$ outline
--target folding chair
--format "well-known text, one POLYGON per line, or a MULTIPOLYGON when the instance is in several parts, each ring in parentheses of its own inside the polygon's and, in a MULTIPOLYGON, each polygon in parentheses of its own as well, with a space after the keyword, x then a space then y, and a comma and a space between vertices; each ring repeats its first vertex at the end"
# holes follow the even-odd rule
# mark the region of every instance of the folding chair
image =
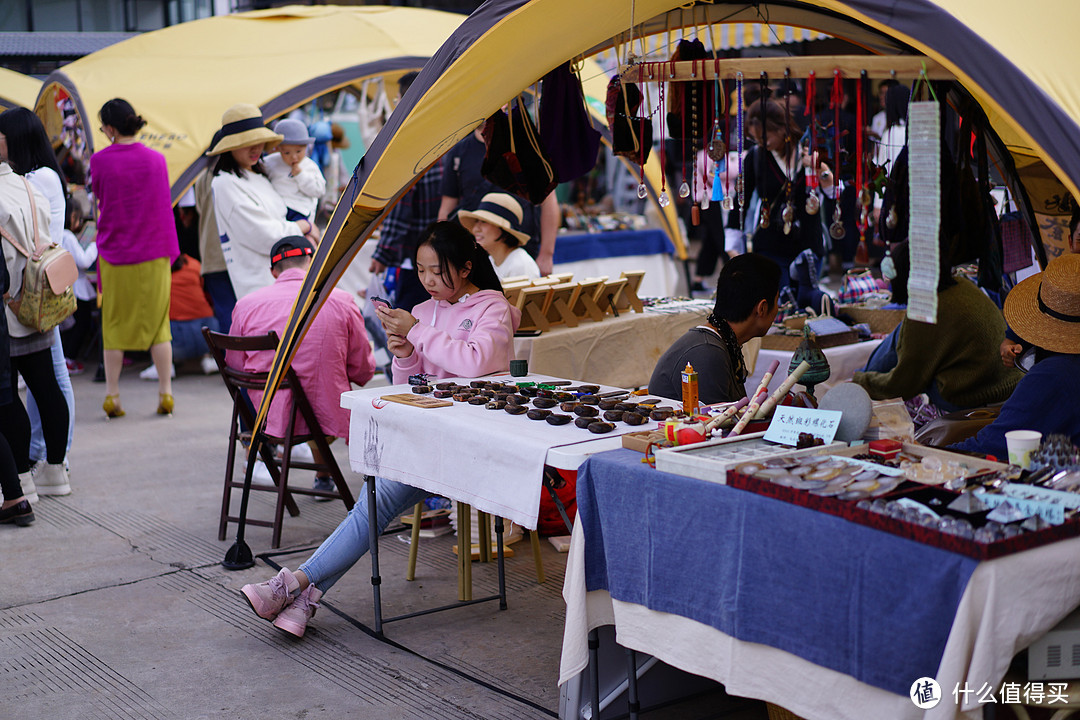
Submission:
POLYGON ((259 455, 271 475, 273 485, 253 483, 250 490, 274 492, 277 497, 273 521, 245 518, 247 524, 273 528, 271 547, 279 548, 284 511, 287 507, 291 516, 300 515, 292 494, 300 494, 341 499, 349 511, 354 506, 354 500, 299 380, 292 369, 288 369, 279 389, 291 391, 289 419, 284 437, 265 433, 265 424, 254 433, 255 413, 247 392, 251 390, 262 391, 269 373, 254 373, 227 366, 225 351, 272 351, 278 348, 278 336, 272 331, 263 336, 247 337, 226 335, 203 328, 203 335, 233 401, 224 489, 219 528, 219 540, 225 540, 228 522, 240 523, 240 518, 229 514, 232 489, 244 487, 244 483, 233 479, 237 443, 246 448, 250 442, 257 442, 259 455), (337 491, 325 491, 288 486, 288 478, 291 468, 329 472, 335 484, 337 491), (314 441, 323 462, 292 461, 293 446, 310 441, 314 441), (303 418, 309 430, 307 434, 297 435, 294 431, 298 413, 303 418), (279 463, 271 448, 271 444, 282 445, 282 457, 279 463))

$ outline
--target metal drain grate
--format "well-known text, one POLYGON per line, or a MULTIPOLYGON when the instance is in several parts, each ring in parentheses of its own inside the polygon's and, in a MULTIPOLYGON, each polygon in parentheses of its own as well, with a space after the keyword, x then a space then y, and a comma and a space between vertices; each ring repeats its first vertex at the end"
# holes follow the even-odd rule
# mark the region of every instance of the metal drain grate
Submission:
POLYGON ((5 682, 5 706, 11 708, 22 707, 23 713, 49 696, 78 694, 79 717, 115 720, 167 720, 175 716, 151 697, 59 630, 51 627, 36 627, 25 631, 0 633, 0 665, 5 682))
POLYGON ((155 516, 139 513, 105 513, 94 516, 100 526, 130 541, 134 549, 149 556, 155 561, 181 568, 202 567, 220 562, 223 552, 221 545, 190 533, 155 516))
POLYGON ((427 665, 421 678, 405 673, 399 668, 359 655, 316 626, 309 627, 302 644, 298 644, 254 615, 238 593, 192 573, 178 573, 157 580, 159 585, 173 592, 187 593, 191 602, 220 620, 273 648, 305 669, 318 675, 356 697, 359 703, 376 707, 395 706, 406 717, 422 717, 433 720, 462 720, 481 717, 456 702, 454 698, 461 695, 460 680, 427 665))

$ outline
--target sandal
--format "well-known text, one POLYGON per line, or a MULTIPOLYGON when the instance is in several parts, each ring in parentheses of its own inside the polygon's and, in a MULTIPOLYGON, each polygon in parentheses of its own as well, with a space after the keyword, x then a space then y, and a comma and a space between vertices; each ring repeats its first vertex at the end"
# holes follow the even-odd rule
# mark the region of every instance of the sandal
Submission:
POLYGON ((114 394, 112 395, 108 395, 107 394, 102 407, 108 419, 120 417, 126 414, 120 405, 119 394, 114 394))
POLYGON ((159 393, 159 404, 156 412, 160 415, 172 415, 174 407, 174 399, 171 394, 163 393, 159 393))

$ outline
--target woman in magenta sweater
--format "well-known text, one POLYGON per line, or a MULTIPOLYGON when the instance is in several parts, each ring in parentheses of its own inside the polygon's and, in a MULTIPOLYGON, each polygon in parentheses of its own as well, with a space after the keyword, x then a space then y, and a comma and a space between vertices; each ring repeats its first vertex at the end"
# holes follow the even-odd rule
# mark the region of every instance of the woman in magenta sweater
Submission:
POLYGON ((137 142, 135 135, 146 123, 124 99, 114 99, 105 103, 99 113, 103 132, 112 144, 94 154, 90 162, 91 186, 97 206, 97 246, 99 253, 99 287, 102 297, 102 321, 106 391, 103 408, 109 419, 124 415, 119 398, 119 381, 124 351, 149 350, 157 372, 159 385, 158 414, 170 415, 174 405, 171 387, 172 350, 169 320, 170 266, 179 255, 166 162, 162 154, 137 142))
MULTIPOLYGON (((423 372, 439 377, 474 377, 508 369, 512 351, 513 334, 520 321, 520 311, 508 304, 489 258, 470 233, 456 222, 435 223, 425 232, 415 258, 419 279, 432 297, 414 308, 415 316, 402 309, 381 308, 378 312, 389 337, 388 347, 395 356, 393 371, 395 383, 405 382, 409 374, 423 372)), ((295 574, 286 567, 267 582, 245 585, 241 591, 256 613, 284 631, 301 638, 324 593, 369 550, 367 497, 359 499, 339 526, 295 574)), ((378 477, 376 495, 379 534, 393 518, 429 495, 426 491, 378 477)))

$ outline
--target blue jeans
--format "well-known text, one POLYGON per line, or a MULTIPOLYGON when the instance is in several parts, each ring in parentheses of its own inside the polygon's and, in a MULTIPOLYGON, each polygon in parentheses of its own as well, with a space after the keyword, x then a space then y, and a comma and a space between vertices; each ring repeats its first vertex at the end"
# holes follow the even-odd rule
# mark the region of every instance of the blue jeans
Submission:
POLYGON ((209 296, 221 333, 228 334, 231 327, 231 315, 237 300, 228 275, 227 270, 203 275, 204 288, 209 296))
MULTIPOLYGON (((53 329, 54 341, 51 350, 51 357, 57 382, 64 396, 68 407, 69 417, 66 451, 69 451, 72 443, 75 414, 74 407, 74 394, 61 343, 59 326, 53 329)), ((31 434, 30 459, 33 464, 46 458, 46 447, 38 408, 31 392, 27 390, 27 411, 31 425, 31 434)))
MULTIPOLYGON (((347 516, 306 562, 299 568, 320 591, 327 592, 369 549, 369 529, 366 487, 363 489, 359 499, 347 516)), ((427 497, 429 492, 404 484, 382 478, 376 478, 376 495, 378 526, 377 531, 380 535, 392 520, 427 497)))
POLYGON ((900 326, 899 324, 891 333, 884 338, 874 350, 861 371, 866 372, 879 372, 883 373, 891 371, 897 365, 898 357, 896 348, 900 326))
POLYGON ((179 363, 189 359, 201 357, 208 354, 209 350, 202 332, 202 328, 206 327, 215 332, 219 332, 219 324, 216 317, 212 316, 199 319, 182 321, 170 320, 170 327, 172 338, 173 363, 179 363))

